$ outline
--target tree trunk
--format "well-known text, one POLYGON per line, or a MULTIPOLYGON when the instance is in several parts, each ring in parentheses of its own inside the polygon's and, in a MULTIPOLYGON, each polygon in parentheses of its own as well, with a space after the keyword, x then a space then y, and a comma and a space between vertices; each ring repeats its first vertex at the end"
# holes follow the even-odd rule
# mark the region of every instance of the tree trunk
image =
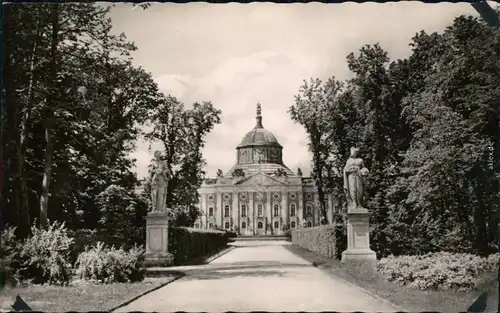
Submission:
POLYGON ((20 139, 17 151, 17 176, 19 180, 19 205, 21 210, 26 215, 26 219, 30 225, 31 223, 31 219, 29 206, 27 185, 25 169, 26 143, 28 123, 31 117, 33 88, 35 79, 34 74, 34 67, 35 55, 37 48, 37 41, 39 37, 39 32, 37 28, 36 33, 36 37, 34 41, 31 53, 29 79, 27 95, 27 102, 21 122, 21 126, 20 139))
POLYGON ((49 199, 50 183, 52 171, 52 163, 54 148, 52 136, 53 112, 47 119, 45 129, 45 136, 46 142, 44 160, 44 171, 42 183, 42 194, 40 200, 40 228, 45 229, 48 224, 48 205, 49 199))
POLYGON ((44 160, 44 168, 42 184, 42 193, 40 199, 40 228, 45 229, 48 224, 48 209, 50 186, 52 170, 52 162, 54 150, 54 145, 52 136, 54 117, 54 111, 57 99, 56 98, 57 60, 56 56, 58 43, 59 20, 59 4, 51 4, 51 22, 52 26, 51 47, 51 75, 49 85, 48 97, 50 100, 46 101, 46 108, 47 114, 44 125, 45 129, 45 138, 46 142, 44 160), (48 105, 50 102, 52 106, 48 105))
POLYGON ((323 166, 320 156, 320 149, 321 143, 320 145, 321 136, 319 132, 314 125, 311 130, 314 130, 314 135, 311 131, 311 140, 313 144, 314 166, 315 173, 316 177, 315 182, 319 200, 320 204, 320 212, 323 219, 326 224, 328 224, 328 220, 327 211, 325 206, 324 187, 323 179, 321 170, 323 166))
MULTIPOLYGON (((13 215, 6 214, 5 218, 9 215, 9 221, 17 226, 16 235, 22 238, 29 234, 30 220, 29 211, 27 207, 22 204, 24 203, 20 193, 21 179, 17 172, 17 165, 18 159, 7 159, 3 160, 3 147, 8 147, 7 151, 14 152, 8 149, 12 147, 5 142, 4 133, 3 129, 4 125, 2 120, 2 136, 1 140, 2 152, 2 164, 3 170, 1 179, 8 183, 10 177, 13 185, 12 204, 10 205, 13 215), (3 162, 7 162, 6 166, 3 168, 3 162)), ((11 43, 4 46, 3 74, 4 80, 4 102, 6 109, 6 117, 8 138, 14 142, 14 148, 17 154, 19 150, 20 144, 19 119, 19 110, 20 102, 16 95, 15 91, 17 87, 14 83, 14 65, 12 62, 12 56, 11 43)), ((4 22, 5 30, 8 33, 15 31, 7 28, 9 24, 4 22)), ((2 210, 2 223, 4 220, 3 214, 8 213, 2 210)))

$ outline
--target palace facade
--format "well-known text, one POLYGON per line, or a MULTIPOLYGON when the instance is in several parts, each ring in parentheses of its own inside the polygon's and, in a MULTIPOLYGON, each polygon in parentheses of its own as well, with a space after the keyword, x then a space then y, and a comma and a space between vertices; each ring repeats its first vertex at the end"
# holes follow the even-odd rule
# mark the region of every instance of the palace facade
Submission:
MULTIPOLYGON (((320 224, 320 213, 313 181, 308 177, 303 177, 290 170, 283 162, 283 148, 272 133, 263 127, 260 103, 257 106, 256 126, 244 136, 241 142, 236 148, 236 163, 230 170, 214 179, 206 179, 199 190, 200 197, 199 208, 202 214, 195 223, 195 227, 200 228, 233 230, 243 236, 282 235, 286 230, 291 228, 316 226, 320 224)), ((328 220, 331 221, 333 213, 337 208, 329 194, 327 198, 328 214, 328 220)))

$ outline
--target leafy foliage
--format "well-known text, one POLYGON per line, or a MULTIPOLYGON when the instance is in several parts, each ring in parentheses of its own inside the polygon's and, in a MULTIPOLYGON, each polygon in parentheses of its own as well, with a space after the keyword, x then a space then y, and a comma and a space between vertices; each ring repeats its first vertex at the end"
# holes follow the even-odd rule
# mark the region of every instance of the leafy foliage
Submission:
POLYGON ((485 273, 491 272, 498 268, 500 254, 493 254, 487 258, 483 258, 474 255, 462 253, 455 253, 439 252, 422 255, 410 256, 391 256, 381 259, 377 265, 377 269, 387 280, 395 282, 402 285, 408 285, 415 288, 423 290, 448 290, 452 289, 465 291, 473 289, 478 278, 485 273))
POLYGON ((73 238, 69 237, 64 223, 53 222, 47 229, 41 230, 33 226, 31 230, 33 235, 23 241, 14 252, 12 260, 12 267, 16 271, 15 275, 20 280, 31 280, 35 283, 67 284, 72 276, 72 269, 70 259, 71 245, 75 242, 73 238))
POLYGON ((326 200, 325 193, 329 192, 328 184, 331 179, 330 172, 333 150, 332 139, 328 133, 330 125, 329 121, 324 118, 329 112, 335 110, 335 106, 339 104, 337 100, 339 94, 340 94, 344 84, 333 77, 324 82, 319 79, 311 79, 308 83, 306 80, 295 97, 295 105, 291 106, 289 112, 292 119, 304 126, 309 138, 309 149, 312 153, 313 157, 313 165, 312 174, 318 193, 322 217, 327 220, 326 200))
POLYGON ((1 233, 0 252, 0 259, 9 258, 11 258, 13 255, 18 249, 19 243, 17 238, 15 234, 16 228, 15 226, 8 226, 3 229, 1 233))
POLYGON ((133 200, 133 196, 123 187, 115 185, 109 185, 104 191, 97 195, 95 202, 100 208, 101 218, 99 222, 102 227, 110 231, 117 228, 120 229, 126 228, 132 224, 134 218, 133 214, 134 212, 134 208, 132 204, 133 200))
MULTIPOLYGON (((163 144, 165 153, 164 161, 167 163, 172 176, 168 186, 167 195, 167 206, 177 212, 195 212, 199 197, 198 190, 204 178, 203 166, 206 164, 201 152, 205 144, 204 137, 212 130, 215 125, 220 123, 220 117, 221 111, 215 108, 210 102, 194 103, 190 109, 185 108, 184 104, 170 94, 153 112, 150 117, 151 123, 155 125, 151 131, 145 134, 145 138, 154 141, 158 141, 163 144)), ((191 220, 190 227, 195 221, 191 220)))
POLYGON ((226 247, 232 234, 227 232, 214 230, 199 229, 180 227, 169 227, 169 238, 173 240, 169 240, 169 250, 174 256, 174 264, 179 265, 188 262, 197 260, 215 253, 226 247))
POLYGON ((488 160, 498 160, 498 143, 500 139, 500 92, 497 86, 500 76, 499 51, 500 31, 470 17, 460 16, 441 34, 420 32, 411 40, 412 53, 407 59, 391 61, 380 45, 362 46, 358 54, 350 53, 346 59, 354 78, 339 83, 332 78, 326 82, 316 79, 303 83, 290 110, 292 119, 303 125, 309 136, 309 147, 313 157, 313 176, 319 191, 331 193, 342 208, 345 202, 341 174, 351 146, 361 147, 362 156, 371 173, 365 189, 366 205, 373 212, 370 219, 372 246, 379 256, 434 252, 438 251, 465 252, 487 255, 495 250, 498 227, 498 183, 494 167, 488 160))
POLYGON ((328 225, 324 225, 316 227, 306 227, 293 229, 289 230, 291 236, 291 240, 294 245, 296 245, 323 256, 339 259, 341 258, 341 254, 347 247, 347 231, 345 225, 338 223, 340 224, 328 225))
POLYGON ((109 248, 103 242, 97 242, 92 248, 87 247, 85 251, 80 254, 75 264, 75 274, 77 278, 90 281, 101 283, 130 282, 141 281, 144 277, 145 269, 143 265, 144 257, 144 249, 136 246, 127 251, 122 248, 117 249, 113 247, 109 248))
POLYGON ((118 248, 123 247, 125 250, 133 248, 134 246, 144 244, 146 240, 146 226, 132 226, 123 230, 119 229, 111 232, 109 229, 81 229, 69 231, 70 237, 74 238, 74 243, 71 250, 71 261, 73 265, 81 253, 84 252, 87 247, 94 246, 96 242, 103 242, 106 246, 118 248))
POLYGON ((11 3, 4 7, 3 33, 4 47, 1 138, 2 171, 1 210, 6 222, 17 226, 16 233, 21 237, 29 237, 30 227, 35 220, 44 228, 46 219, 64 221, 71 228, 108 228, 116 222, 123 229, 134 224, 143 224, 150 198, 133 195, 138 181, 132 170, 136 162, 129 157, 138 139, 159 140, 165 143, 170 165, 176 168, 169 193, 170 206, 186 212, 185 217, 192 218, 194 204, 198 203, 197 189, 204 174, 200 171, 204 164, 201 153, 204 143, 203 138, 219 120, 220 112, 208 102, 196 103, 187 109, 173 97, 163 95, 149 72, 133 64, 131 54, 137 47, 122 34, 116 34, 111 30, 110 7, 91 3, 44 4, 22 5, 11 3), (146 125, 156 125, 150 133, 143 132, 146 125))

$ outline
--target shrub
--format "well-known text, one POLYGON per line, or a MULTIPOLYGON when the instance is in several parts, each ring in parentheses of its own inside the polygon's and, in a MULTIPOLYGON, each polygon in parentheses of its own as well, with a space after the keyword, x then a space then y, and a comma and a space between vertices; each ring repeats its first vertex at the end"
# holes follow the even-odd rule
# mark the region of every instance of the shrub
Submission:
POLYGON ((75 264, 75 274, 77 278, 84 280, 102 283, 125 282, 133 282, 143 280, 145 271, 143 264, 144 258, 144 250, 136 246, 126 252, 123 248, 117 249, 113 247, 107 247, 103 242, 99 242, 91 248, 86 247, 85 251, 80 254, 75 264))
POLYGON ((347 245, 346 240, 346 234, 345 227, 342 223, 337 225, 324 225, 316 227, 294 229, 291 231, 292 243, 313 252, 323 256, 340 259, 342 253, 345 249, 347 245))
POLYGON ((15 276, 20 280, 30 280, 35 283, 67 284, 71 277, 70 248, 74 240, 68 236, 64 223, 60 224, 56 222, 49 226, 47 230, 40 230, 34 226, 31 228, 32 236, 28 237, 19 248, 14 253, 12 259, 12 267, 15 271, 15 276))
POLYGON ((492 255, 487 258, 482 258, 473 254, 440 252, 416 256, 391 256, 381 259, 377 265, 377 269, 387 280, 395 282, 402 285, 407 285, 422 290, 447 290, 451 289, 465 291, 473 289, 478 278, 484 273, 495 270, 498 266, 499 262, 499 254, 492 255))
POLYGON ((124 231, 116 232, 110 232, 105 229, 78 229, 70 232, 70 236, 74 238, 74 244, 72 247, 71 256, 72 264, 75 263, 80 253, 84 252, 87 246, 91 246, 98 242, 103 242, 106 246, 118 248, 122 246, 126 249, 130 249, 137 245, 142 245, 146 243, 145 234, 145 227, 137 226, 128 228, 124 231))
POLYGON ((230 238, 236 238, 238 236, 236 232, 234 231, 225 231, 227 237, 230 238))
POLYGON ((187 262, 196 260, 200 258, 208 256, 226 247, 229 241, 229 237, 228 233, 222 231, 179 227, 169 227, 169 252, 174 255, 174 264, 178 265, 187 262))

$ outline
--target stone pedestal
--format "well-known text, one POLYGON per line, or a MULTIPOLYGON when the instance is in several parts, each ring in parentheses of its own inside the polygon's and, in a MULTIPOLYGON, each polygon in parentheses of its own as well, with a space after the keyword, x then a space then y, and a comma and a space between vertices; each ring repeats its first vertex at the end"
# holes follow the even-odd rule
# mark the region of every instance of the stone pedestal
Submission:
POLYGON ((149 267, 158 266, 162 267, 171 265, 173 262, 173 255, 168 252, 168 217, 166 213, 156 212, 149 212, 146 218, 146 242, 145 265, 149 267))
POLYGON ((376 262, 376 253, 370 249, 369 232, 369 219, 370 213, 365 209, 355 209, 347 212, 348 219, 347 224, 347 250, 342 253, 341 262, 345 263, 350 262, 356 262, 369 263, 375 266, 376 262))

